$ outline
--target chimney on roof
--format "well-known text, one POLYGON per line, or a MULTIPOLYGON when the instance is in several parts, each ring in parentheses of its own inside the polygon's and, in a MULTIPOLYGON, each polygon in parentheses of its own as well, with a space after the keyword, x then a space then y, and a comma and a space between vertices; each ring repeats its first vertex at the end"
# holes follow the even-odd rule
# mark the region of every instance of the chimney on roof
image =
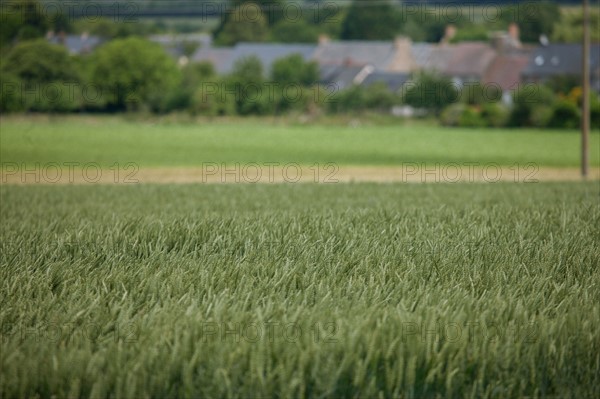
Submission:
POLYGON ((318 43, 319 45, 326 44, 330 42, 330 37, 326 34, 320 34, 318 38, 318 43))
POLYGON ((450 24, 445 27, 445 31, 444 35, 441 40, 441 43, 444 44, 450 43, 452 39, 456 36, 457 29, 455 25, 451 24, 450 24))
POLYGON ((508 33, 511 39, 517 41, 519 40, 520 32, 519 28, 517 24, 513 22, 513 23, 510 24, 508 28, 508 33))
POLYGON ((397 50, 406 49, 410 49, 411 43, 410 39, 406 37, 401 36, 397 36, 394 40, 394 48, 397 50))
POLYGON ((513 22, 509 25, 508 30, 508 34, 510 42, 510 44, 514 47, 521 47, 520 36, 520 30, 517 24, 513 22))

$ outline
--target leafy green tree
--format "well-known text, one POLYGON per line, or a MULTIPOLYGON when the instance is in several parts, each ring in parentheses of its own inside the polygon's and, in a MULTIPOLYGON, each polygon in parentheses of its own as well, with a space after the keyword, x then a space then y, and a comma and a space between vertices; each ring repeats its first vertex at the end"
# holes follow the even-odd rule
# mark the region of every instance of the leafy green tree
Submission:
POLYGON ((237 113, 241 115, 257 114, 262 115, 271 113, 274 107, 276 100, 273 91, 268 89, 265 84, 263 66, 260 60, 254 56, 250 56, 236 61, 232 72, 226 79, 227 93, 234 93, 237 113))
MULTIPOLYGON (((571 43, 581 43, 583 36, 583 16, 580 8, 575 8, 572 10, 562 10, 560 21, 554 24, 551 40, 554 42, 571 43)), ((591 7, 589 16, 590 18, 590 29, 591 41, 594 43, 600 41, 600 8, 595 7, 591 7)))
POLYGON ((277 23, 285 18, 285 14, 286 2, 285 0, 233 0, 233 5, 237 7, 243 6, 249 3, 253 3, 259 7, 264 15, 269 26, 271 26, 277 23))
POLYGON ((318 66, 315 61, 305 62, 301 54, 293 54, 275 61, 272 68, 272 80, 283 85, 290 84, 297 84, 307 86, 314 84, 318 81, 319 77, 318 66))
POLYGON ((425 37, 425 42, 438 43, 444 37, 446 26, 446 22, 441 18, 436 18, 428 17, 424 21, 419 23, 422 27, 424 31, 425 37))
POLYGON ((404 24, 402 26, 402 34, 406 36, 411 38, 415 42, 422 42, 426 41, 427 33, 423 24, 418 22, 416 18, 411 17, 407 17, 404 24))
POLYGON ((215 33, 215 43, 222 45, 233 45, 240 41, 259 42, 266 40, 268 36, 269 29, 267 20, 265 16, 262 12, 259 5, 255 3, 244 3, 233 10, 226 18, 222 26, 215 33))
POLYGON ((548 38, 552 37, 555 25, 561 20, 561 13, 559 5, 554 2, 525 2, 527 3, 505 7, 502 13, 502 17, 505 23, 514 22, 518 24, 520 29, 520 39, 524 42, 538 42, 541 35, 546 35, 548 38))
POLYGON ((99 48, 93 55, 91 77, 92 82, 102 89, 103 97, 108 108, 117 110, 148 108, 153 111, 159 112, 164 110, 170 94, 177 86, 181 78, 181 74, 174 61, 159 45, 143 39, 133 37, 125 39, 117 39, 99 48))
POLYGON ((57 111, 62 112, 72 110, 80 106, 81 102, 76 89, 80 80, 80 74, 74 59, 68 53, 64 47, 51 44, 42 38, 36 40, 20 42, 10 49, 2 60, 1 75, 3 88, 1 109, 7 111, 29 110, 47 112, 57 111))
POLYGON ((44 36, 50 27, 50 23, 46 17, 41 11, 40 2, 33 0, 21 0, 8 2, 0 7, 0 44, 7 44, 16 39, 23 40, 36 38, 44 36))
POLYGON ((489 35, 489 30, 485 25, 481 24, 469 24, 459 28, 456 34, 452 40, 453 43, 465 41, 488 41, 489 35))
POLYGON ((275 96, 273 100, 275 107, 275 112, 278 113, 292 109, 305 109, 308 105, 310 99, 308 95, 309 90, 308 87, 317 83, 319 78, 318 66, 314 61, 306 62, 300 54, 293 54, 275 61, 272 68, 271 77, 273 81, 277 83, 274 90, 275 96))
POLYGON ((417 75, 415 79, 405 86, 403 99, 405 103, 416 108, 428 109, 437 113, 445 107, 452 103, 456 102, 460 97, 458 89, 449 78, 438 75, 434 73, 423 72, 417 75))
POLYGON ((5 72, 12 74, 27 83, 47 83, 55 81, 74 81, 78 79, 78 75, 74 65, 73 61, 68 52, 64 47, 52 44, 43 39, 20 42, 11 49, 3 60, 2 67, 5 72))
POLYGON ((264 81, 264 69, 260 60, 255 56, 249 56, 238 60, 234 64, 231 76, 234 80, 240 83, 247 84, 251 83, 258 84, 262 84, 264 81))
POLYGON ((345 40, 388 40, 394 38, 400 27, 400 20, 394 7, 388 1, 378 2, 354 1, 351 5, 342 26, 341 38, 345 40))
POLYGON ((50 30, 56 32, 70 32, 72 28, 71 20, 68 17, 55 7, 42 7, 39 1, 33 0, 11 0, 13 1, 4 2, 0 8, 0 46, 4 46, 19 40, 29 40, 42 37, 50 30))
POLYGON ((275 25, 271 31, 271 39, 276 42, 301 43, 313 43, 317 42, 319 34, 317 27, 307 23, 303 20, 294 21, 282 20, 275 25))

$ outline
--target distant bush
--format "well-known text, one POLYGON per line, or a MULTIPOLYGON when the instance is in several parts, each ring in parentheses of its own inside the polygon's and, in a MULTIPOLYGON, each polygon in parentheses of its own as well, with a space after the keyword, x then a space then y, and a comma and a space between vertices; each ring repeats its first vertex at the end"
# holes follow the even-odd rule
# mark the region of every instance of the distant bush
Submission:
POLYGON ((591 96, 590 107, 590 111, 591 127, 595 129, 600 129, 600 99, 598 95, 592 92, 591 96))
POLYGON ((364 108, 365 98, 365 93, 363 88, 356 85, 351 86, 334 94, 332 102, 329 105, 329 109, 334 112, 342 113, 354 111, 359 111, 364 108))
POLYGON ((489 103, 494 103, 500 101, 502 98, 502 91, 498 86, 488 85, 483 85, 479 82, 474 84, 465 84, 461 91, 461 100, 467 104, 472 105, 481 105, 489 103))
POLYGON ((394 93, 392 93, 384 83, 376 83, 367 87, 364 91, 364 105, 366 109, 384 112, 389 112, 392 106, 400 103, 400 98, 394 93))
POLYGON ((552 108, 552 114, 550 117, 546 126, 554 128, 566 128, 573 129, 580 126, 581 114, 577 104, 565 99, 558 100, 552 108))
POLYGON ((482 118, 486 121, 486 125, 490 127, 500 127, 505 126, 508 121, 510 114, 509 109, 500 102, 493 102, 482 105, 481 114, 482 118))
POLYGON ((535 84, 526 84, 514 93, 513 98, 513 104, 508 123, 509 126, 518 127, 534 126, 535 127, 545 127, 552 115, 552 106, 555 101, 555 95, 550 89, 543 85, 535 84))
POLYGON ((458 121, 460 127, 485 127, 487 124, 485 120, 482 116, 480 111, 477 107, 471 106, 467 106, 459 118, 459 123, 458 121))
POLYGON ((469 105, 462 103, 457 103, 446 107, 440 116, 440 121, 442 125, 447 126, 474 127, 504 127, 508 119, 509 113, 508 109, 500 103, 488 103, 481 106, 469 105))
POLYGON ((546 105, 542 104, 537 106, 533 107, 530 118, 531 124, 530 126, 541 128, 547 127, 552 117, 553 113, 553 105, 546 105))
POLYGON ((417 75, 413 81, 406 86, 403 99, 405 103, 415 108, 423 108, 437 113, 447 106, 457 101, 460 96, 458 89, 450 79, 433 73, 424 72, 417 75))
POLYGON ((467 106, 463 103, 456 103, 448 106, 441 112, 440 117, 440 123, 445 126, 459 126, 460 119, 467 106))
POLYGON ((191 113, 195 115, 214 116, 223 116, 236 115, 237 113, 235 97, 225 92, 226 84, 225 80, 216 80, 209 85, 200 85, 196 90, 193 95, 189 109, 191 113))

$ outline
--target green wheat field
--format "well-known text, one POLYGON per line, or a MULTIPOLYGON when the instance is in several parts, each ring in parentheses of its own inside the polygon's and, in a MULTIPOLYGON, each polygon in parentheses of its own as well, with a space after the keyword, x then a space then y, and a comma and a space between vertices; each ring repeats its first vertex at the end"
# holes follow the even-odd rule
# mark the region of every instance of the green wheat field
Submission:
POLYGON ((586 183, 492 184, 408 184, 148 185, 0 186, 0 328, 0 398, 29 397, 143 398, 148 397, 420 397, 594 397, 600 390, 600 189, 597 181, 586 183))

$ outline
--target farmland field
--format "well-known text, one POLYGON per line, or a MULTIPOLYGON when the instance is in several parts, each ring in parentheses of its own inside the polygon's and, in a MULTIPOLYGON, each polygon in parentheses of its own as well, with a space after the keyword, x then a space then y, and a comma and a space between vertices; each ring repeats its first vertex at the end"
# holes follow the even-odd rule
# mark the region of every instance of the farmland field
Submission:
MULTIPOLYGON (((218 185, 0 186, 0 327, 0 397, 379 397, 519 397, 524 396, 593 397, 600 391, 600 212, 598 182, 549 184, 451 184, 429 185, 376 184, 218 185)), ((51 156, 72 156, 70 149, 52 141, 51 156)), ((94 127, 95 131, 116 139, 109 126, 94 127)), ((32 126, 33 138, 43 138, 43 128, 32 126)), ((26 158, 3 147, 3 157, 26 158)), ((495 148, 489 157, 500 157, 505 149, 495 148)), ((190 133, 174 130, 174 141, 190 133)), ((498 140, 511 133, 489 133, 498 140)), ((182 162, 193 162, 193 150, 182 162)), ((151 152, 145 161, 157 162, 151 152)), ((572 157, 554 161, 573 163, 572 157)), ((130 138, 139 133, 123 133, 130 138)))
MULTIPOLYGON (((577 131, 547 131, 532 129, 468 129, 438 127, 427 124, 397 124, 373 127, 366 124, 355 126, 297 125, 262 119, 220 122, 208 121, 186 122, 163 120, 156 118, 148 120, 85 116, 81 117, 39 117, 35 118, 7 117, 0 119, 0 158, 3 163, 14 162, 32 165, 36 163, 95 162, 105 168, 117 163, 124 164, 132 161, 141 167, 189 167, 198 166, 205 162, 295 162, 303 165, 332 162, 342 165, 399 165, 405 162, 445 163, 454 162, 496 163, 503 165, 534 163, 548 167, 578 167, 580 139, 577 131)), ((595 169, 600 165, 600 134, 596 131, 590 135, 590 160, 595 169)))

